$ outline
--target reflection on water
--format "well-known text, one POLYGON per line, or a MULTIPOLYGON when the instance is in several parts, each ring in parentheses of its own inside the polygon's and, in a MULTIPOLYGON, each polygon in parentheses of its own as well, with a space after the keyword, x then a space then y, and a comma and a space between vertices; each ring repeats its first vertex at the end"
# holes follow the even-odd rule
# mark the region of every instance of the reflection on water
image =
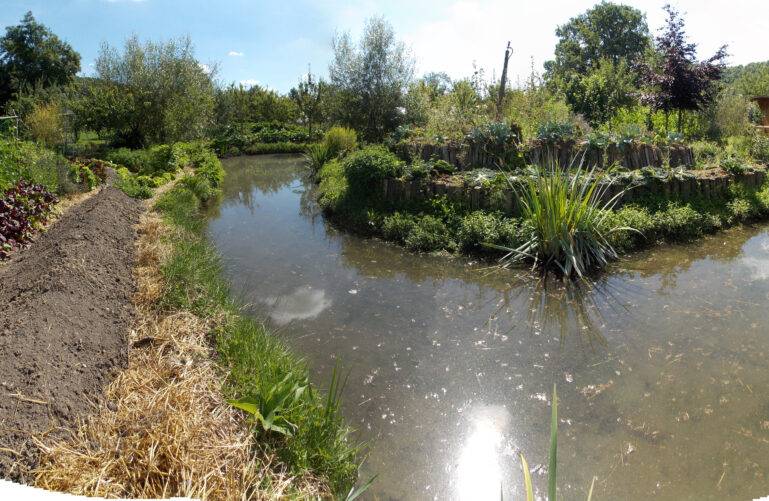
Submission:
POLYGON ((316 290, 311 287, 308 286, 304 287, 299 287, 289 294, 277 297, 271 297, 265 298, 264 303, 270 306, 269 316, 276 324, 282 326, 294 320, 302 320, 314 318, 331 305, 331 300, 327 298, 324 290, 316 290))
POLYGON ((763 228, 738 228, 687 246, 653 249, 617 263, 594 283, 573 287, 535 280, 524 271, 489 272, 488 265, 463 259, 413 255, 396 246, 336 231, 320 216, 294 158, 269 157, 228 159, 224 199, 212 212, 208 233, 222 255, 233 287, 251 313, 281 327, 278 334, 309 360, 313 379, 322 386, 339 360, 351 372, 342 410, 371 448, 362 476, 380 475, 368 495, 376 499, 500 499, 520 499, 523 492, 517 452, 525 452, 539 493, 545 490, 551 389, 555 381, 559 392, 559 489, 563 499, 584 499, 593 476, 597 476, 595 499, 743 499, 769 494, 769 383, 767 379, 769 275, 769 237, 763 228))

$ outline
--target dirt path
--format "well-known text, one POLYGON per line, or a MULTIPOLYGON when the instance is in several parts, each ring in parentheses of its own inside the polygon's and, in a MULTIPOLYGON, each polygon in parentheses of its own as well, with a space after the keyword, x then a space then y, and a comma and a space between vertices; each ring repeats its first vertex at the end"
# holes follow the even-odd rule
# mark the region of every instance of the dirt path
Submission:
POLYGON ((92 409, 103 388, 127 362, 127 335, 134 317, 132 298, 135 288, 133 276, 135 228, 142 205, 115 188, 107 187, 78 206, 71 209, 31 246, 0 267, 0 414, 0 477, 27 482, 28 470, 36 463, 36 449, 31 436, 62 432, 61 426, 69 426, 92 409))

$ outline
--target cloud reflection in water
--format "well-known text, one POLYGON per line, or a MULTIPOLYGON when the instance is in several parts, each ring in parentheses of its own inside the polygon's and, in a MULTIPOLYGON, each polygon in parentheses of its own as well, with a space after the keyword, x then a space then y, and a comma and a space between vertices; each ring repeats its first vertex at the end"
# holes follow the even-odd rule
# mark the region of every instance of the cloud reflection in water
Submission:
POLYGON ((296 288, 291 294, 267 298, 263 302, 270 305, 271 309, 269 315, 274 322, 279 325, 284 325, 294 320, 302 320, 314 318, 327 308, 331 306, 332 302, 326 295, 325 289, 314 289, 309 286, 296 288))

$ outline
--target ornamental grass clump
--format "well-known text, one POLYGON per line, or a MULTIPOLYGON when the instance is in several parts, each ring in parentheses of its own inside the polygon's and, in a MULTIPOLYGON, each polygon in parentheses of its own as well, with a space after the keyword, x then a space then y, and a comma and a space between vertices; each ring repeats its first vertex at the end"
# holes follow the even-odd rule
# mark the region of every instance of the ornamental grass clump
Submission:
POLYGON ((609 182, 604 182, 603 174, 597 173, 595 168, 588 170, 579 167, 570 172, 555 165, 551 168, 540 169, 534 174, 513 185, 519 201, 522 218, 531 228, 530 236, 523 244, 515 248, 491 245, 508 253, 501 259, 505 265, 527 259, 533 260, 534 267, 539 267, 546 272, 553 270, 567 277, 582 277, 591 270, 603 267, 618 255, 611 243, 610 235, 618 231, 634 231, 630 228, 618 226, 615 218, 611 218, 612 211, 624 191, 608 197, 609 182))

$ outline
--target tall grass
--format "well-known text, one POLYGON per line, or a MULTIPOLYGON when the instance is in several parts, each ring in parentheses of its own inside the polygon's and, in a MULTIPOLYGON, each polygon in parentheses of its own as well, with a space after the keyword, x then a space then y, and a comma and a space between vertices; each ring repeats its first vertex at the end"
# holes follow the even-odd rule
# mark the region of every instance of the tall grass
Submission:
POLYGON ((506 264, 528 259, 545 271, 554 270, 566 277, 582 277, 592 269, 603 267, 618 255, 610 241, 610 236, 613 232, 632 229, 618 226, 610 215, 622 193, 607 197, 611 182, 604 182, 604 174, 597 172, 595 168, 589 169, 577 168, 570 172, 556 165, 550 168, 542 169, 516 183, 511 183, 519 201, 522 218, 531 226, 531 234, 527 241, 516 248, 492 246, 508 252, 501 260, 506 264))

